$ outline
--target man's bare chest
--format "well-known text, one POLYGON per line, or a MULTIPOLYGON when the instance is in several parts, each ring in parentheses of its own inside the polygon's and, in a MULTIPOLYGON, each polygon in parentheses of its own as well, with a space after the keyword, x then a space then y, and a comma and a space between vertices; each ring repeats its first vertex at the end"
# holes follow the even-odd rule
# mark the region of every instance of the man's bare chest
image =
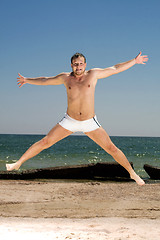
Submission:
POLYGON ((85 77, 81 79, 77 79, 70 77, 72 78, 68 78, 65 85, 67 86, 65 87, 69 90, 85 91, 86 89, 86 91, 92 88, 95 88, 95 84, 93 79, 90 77, 85 77))
POLYGON ((94 85, 91 80, 85 80, 87 81, 82 81, 78 82, 70 81, 68 82, 67 87, 68 96, 72 98, 79 97, 83 98, 84 97, 87 95, 90 95, 93 91, 94 93, 94 85))

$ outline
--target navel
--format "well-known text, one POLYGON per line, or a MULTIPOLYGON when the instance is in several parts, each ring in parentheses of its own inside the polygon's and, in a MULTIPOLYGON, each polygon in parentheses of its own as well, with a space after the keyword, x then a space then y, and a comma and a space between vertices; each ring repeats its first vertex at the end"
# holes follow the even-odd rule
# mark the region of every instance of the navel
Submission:
POLYGON ((87 86, 90 87, 90 85, 87 86))
POLYGON ((70 89, 71 89, 70 85, 69 88, 70 89))
POLYGON ((81 111, 80 114, 81 115, 82 115, 81 111))

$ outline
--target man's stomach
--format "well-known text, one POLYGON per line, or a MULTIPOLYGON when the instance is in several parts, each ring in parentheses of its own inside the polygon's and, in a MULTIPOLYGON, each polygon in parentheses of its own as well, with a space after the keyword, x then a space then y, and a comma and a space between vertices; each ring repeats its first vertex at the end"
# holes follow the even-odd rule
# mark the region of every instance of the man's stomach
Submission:
POLYGON ((77 120, 82 121, 93 118, 95 116, 94 105, 90 103, 86 103, 84 104, 79 104, 77 105, 69 104, 67 110, 67 114, 71 117, 77 120))

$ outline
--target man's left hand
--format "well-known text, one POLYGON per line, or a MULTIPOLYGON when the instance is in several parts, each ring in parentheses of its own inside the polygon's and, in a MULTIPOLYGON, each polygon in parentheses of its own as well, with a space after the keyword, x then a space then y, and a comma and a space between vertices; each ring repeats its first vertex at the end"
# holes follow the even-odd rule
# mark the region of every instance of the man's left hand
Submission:
POLYGON ((135 59, 137 64, 146 64, 146 63, 148 60, 148 56, 146 55, 142 55, 144 56, 140 55, 143 53, 142 52, 140 52, 135 59))

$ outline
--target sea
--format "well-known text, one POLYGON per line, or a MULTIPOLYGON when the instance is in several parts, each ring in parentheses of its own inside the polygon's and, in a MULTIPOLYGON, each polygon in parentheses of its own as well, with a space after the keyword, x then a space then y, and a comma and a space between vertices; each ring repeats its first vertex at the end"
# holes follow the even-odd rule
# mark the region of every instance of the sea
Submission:
MULTIPOLYGON (((76 165, 93 163, 104 162, 114 162, 114 159, 108 154, 100 147, 85 135, 72 135, 57 143, 48 149, 44 150, 39 154, 31 159, 27 161, 21 166, 21 170, 34 169, 61 166, 76 165)), ((160 166, 160 137, 131 137, 111 136, 111 139, 116 146, 123 151, 126 156, 130 162, 133 162, 134 169, 141 177, 145 178, 149 178, 148 174, 147 174, 143 168, 144 164, 149 164, 155 166, 160 166)), ((34 143, 44 137, 43 135, 32 135, 0 134, 0 171, 6 171, 5 164, 8 163, 12 163, 18 160, 25 151, 34 143)))

